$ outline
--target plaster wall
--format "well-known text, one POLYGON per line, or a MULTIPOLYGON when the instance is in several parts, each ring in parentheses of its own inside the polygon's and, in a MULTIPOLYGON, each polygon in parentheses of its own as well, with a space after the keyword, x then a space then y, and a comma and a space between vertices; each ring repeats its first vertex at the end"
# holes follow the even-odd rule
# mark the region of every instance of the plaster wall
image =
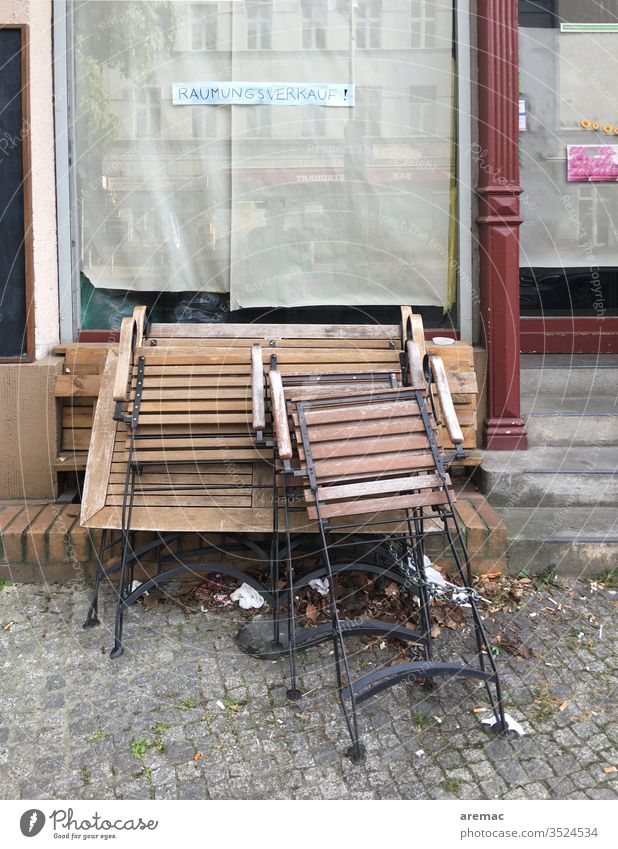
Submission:
POLYGON ((30 113, 29 117, 31 152, 33 255, 36 360, 48 356, 52 347, 59 342, 58 280, 56 216, 52 54, 52 0, 0 0, 0 24, 25 24, 29 25, 30 113))

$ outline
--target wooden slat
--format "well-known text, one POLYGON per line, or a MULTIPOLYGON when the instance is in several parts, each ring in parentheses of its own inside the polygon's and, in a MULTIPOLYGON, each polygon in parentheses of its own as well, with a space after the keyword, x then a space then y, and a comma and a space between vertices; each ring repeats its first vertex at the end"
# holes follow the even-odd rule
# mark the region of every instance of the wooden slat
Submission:
MULTIPOLYGON (((378 419, 384 419, 388 420, 409 415, 418 416, 419 410, 418 405, 415 399, 395 404, 391 402, 375 403, 365 406, 354 405, 350 404, 337 407, 329 407, 306 408, 304 412, 307 424, 321 424, 326 418, 329 423, 378 419)), ((294 419, 296 424, 297 419, 295 415, 294 419)))
POLYGON ((71 405, 64 405, 62 411, 62 424, 64 428, 91 428, 93 421, 93 407, 75 407, 71 405))
POLYGON ((140 408, 140 421, 142 414, 153 413, 185 412, 189 414, 219 411, 223 413, 248 411, 248 401, 244 399, 229 399, 217 401, 213 398, 204 400, 200 398, 187 399, 183 396, 168 400, 153 400, 143 401, 140 408))
POLYGON ((227 425, 228 424, 242 424, 250 428, 251 420, 251 415, 246 411, 236 413, 232 412, 228 413, 190 412, 178 413, 145 413, 140 415, 140 424, 145 425, 159 426, 169 424, 186 424, 191 423, 192 425, 211 424, 227 425))
MULTIPOLYGON (((272 531, 272 508, 257 509, 253 507, 232 509, 228 508, 172 507, 148 507, 136 506, 132 513, 132 528, 136 530, 183 531, 195 532, 197 528, 202 533, 232 532, 249 533, 263 533, 272 531)), ((107 506, 99 510, 96 514, 82 519, 82 526, 100 528, 121 528, 121 506, 107 506)))
MULTIPOLYGON (((444 491, 437 492, 423 492, 411 495, 393 496, 385 498, 365 499, 335 503, 328 503, 320 507, 320 512, 323 518, 331 518, 337 516, 348 516, 362 514, 375 514, 381 512, 404 510, 428 506, 433 506, 448 503, 448 496, 444 491)), ((314 518, 318 515, 315 507, 308 505, 307 512, 310 518, 314 518)))
POLYGON ((209 450, 197 448, 193 449, 179 449, 167 448, 163 450, 151 450, 140 449, 135 452, 134 457, 137 462, 156 461, 167 461, 171 462, 180 461, 187 463, 194 461, 215 460, 235 462, 245 461, 254 462, 261 460, 266 461, 273 455, 269 452, 263 454, 254 447, 247 448, 215 449, 209 450))
POLYGON ((135 441, 135 447, 141 450, 167 449, 184 450, 192 452, 196 449, 209 450, 224 448, 232 452, 241 447, 254 447, 253 437, 249 434, 243 436, 239 435, 232 437, 227 436, 202 438, 188 436, 178 437, 164 434, 159 438, 140 438, 139 429, 135 441))
POLYGON ((440 357, 430 356, 429 360, 433 375, 441 408, 442 417, 446 426, 449 438, 453 444, 461 444, 464 438, 452 400, 443 363, 440 357))
POLYGON ((260 345, 253 345, 251 349, 252 365, 252 396, 253 426, 254 430, 263 430, 266 424, 265 411, 265 400, 264 396, 265 392, 263 358, 262 350, 260 345))
POLYGON ((316 474, 320 476, 333 476, 356 475, 403 470, 422 469, 433 469, 435 464, 432 455, 428 453, 412 454, 404 452, 374 455, 349 459, 329 459, 316 461, 314 465, 316 474))
MULTIPOLYGON (((405 492, 409 490, 418 490, 438 487, 443 484, 438 474, 426 474, 384 479, 379 479, 366 482, 356 482, 331 486, 319 486, 317 492, 318 501, 325 501, 339 499, 399 492, 405 492)), ((306 498, 311 498, 311 490, 305 490, 306 498)), ((445 479, 446 484, 450 485, 450 476, 446 474, 445 479)))
MULTIPOLYGON (((377 453, 417 450, 422 449, 429 450, 429 442, 425 432, 411 435, 382 436, 378 435, 373 438, 348 439, 326 442, 319 442, 312 445, 312 455, 314 460, 330 458, 355 456, 359 457, 377 453)), ((302 446, 299 442, 298 450, 301 461, 305 459, 302 446)))
POLYGON ((279 457, 284 460, 289 460, 292 456, 292 448, 287 416, 286 405, 281 376, 277 371, 270 370, 269 379, 273 422, 277 441, 277 446, 279 457))
MULTIPOLYGON (((409 433, 424 430, 423 424, 419 417, 409 418, 402 416, 389 419, 364 420, 359 422, 350 422, 338 424, 312 425, 310 431, 312 444, 322 441, 339 439, 367 437, 375 435, 385 435, 399 433, 409 433)), ((295 422, 298 417, 294 417, 295 422)))
MULTIPOLYGON (((135 494, 133 505, 154 508, 161 507, 190 507, 249 508, 253 505, 250 490, 236 492, 220 491, 216 490, 211 493, 205 492, 200 494, 180 492, 175 495, 171 493, 167 494, 135 494)), ((118 506, 123 504, 123 495, 108 495, 105 506, 118 506)))
POLYGON ((82 471, 86 469, 88 456, 88 452, 61 452, 54 462, 54 470, 61 472, 82 471))
POLYGON ((281 349, 302 347, 307 348, 369 348, 399 350, 399 345, 392 340, 384 338, 331 338, 315 339, 303 337, 292 339, 288 338, 268 339, 256 336, 248 336, 243 338, 237 337, 225 339, 221 338, 203 338, 199 337, 187 338, 179 337, 175 338, 161 337, 157 340, 157 348, 181 347, 185 345, 202 348, 221 348, 223 344, 230 347, 241 349, 247 349, 256 344, 267 347, 270 352, 276 354, 281 349))
POLYGON ((114 385, 113 396, 115 401, 124 401, 127 397, 129 380, 133 353, 134 331, 134 321, 132 317, 125 317, 122 321, 120 335, 120 339, 117 370, 114 385))
MULTIPOLYGON (((147 391, 152 392, 169 389, 177 392, 178 389, 208 389, 213 390, 219 387, 232 389, 236 388, 240 391, 248 390, 251 384, 249 376, 233 374, 215 374, 199 375, 176 370, 172 367, 163 374, 153 375, 152 370, 149 370, 146 381, 147 391)), ((134 390, 137 381, 133 379, 131 385, 134 390)))
POLYGON ((189 339, 209 337, 216 338, 244 338, 249 334, 256 339, 272 340, 281 339, 340 339, 373 338, 399 341, 400 330, 398 325, 368 325, 364 324, 356 325, 351 324, 347 325, 267 324, 226 324, 222 323, 202 324, 185 323, 167 324, 153 324, 148 338, 184 338, 189 339))
POLYGON ((101 379, 100 375, 90 375, 62 374, 55 377, 54 395, 58 398, 66 398, 80 396, 96 397, 99 395, 101 379))
POLYGON ((95 415, 83 492, 82 496, 81 519, 82 524, 92 521, 96 522, 92 526, 97 527, 96 516, 104 506, 115 441, 116 423, 113 419, 114 406, 113 395, 113 385, 116 373, 117 354, 111 349, 108 353, 105 367, 101 381, 101 389, 95 415))
POLYGON ((62 432, 62 451, 85 451, 89 449, 91 440, 91 429, 64 428, 62 432))

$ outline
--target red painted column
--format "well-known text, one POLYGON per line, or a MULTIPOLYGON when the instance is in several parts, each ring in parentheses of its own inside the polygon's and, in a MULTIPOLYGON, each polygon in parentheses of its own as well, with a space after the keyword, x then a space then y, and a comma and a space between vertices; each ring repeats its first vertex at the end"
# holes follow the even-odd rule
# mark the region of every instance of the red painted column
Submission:
POLYGON ((487 448, 498 450, 527 449, 527 437, 520 413, 520 329, 519 306, 519 228, 522 220, 519 214, 519 197, 522 192, 519 182, 518 116, 518 0, 478 0, 478 48, 479 140, 477 153, 479 173, 479 219, 481 318, 482 333, 488 356, 488 415, 483 427, 487 448))

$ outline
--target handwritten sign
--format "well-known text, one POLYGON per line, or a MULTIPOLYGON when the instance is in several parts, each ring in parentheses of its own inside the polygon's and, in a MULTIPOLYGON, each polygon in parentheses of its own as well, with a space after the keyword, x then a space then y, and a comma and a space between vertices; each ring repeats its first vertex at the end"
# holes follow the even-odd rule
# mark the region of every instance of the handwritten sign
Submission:
POLYGON ((347 84, 281 82, 206 81, 202 82, 172 83, 172 105, 257 105, 292 106, 353 107, 355 103, 355 86, 347 84))

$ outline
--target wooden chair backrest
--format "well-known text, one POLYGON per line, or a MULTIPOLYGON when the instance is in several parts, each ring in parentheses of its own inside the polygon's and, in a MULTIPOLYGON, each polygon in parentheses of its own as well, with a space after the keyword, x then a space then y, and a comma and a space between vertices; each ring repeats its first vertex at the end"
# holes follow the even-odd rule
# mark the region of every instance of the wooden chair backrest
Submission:
MULTIPOLYGON (((316 493, 308 485, 305 489, 308 516, 317 518, 317 500, 322 518, 376 514, 447 503, 447 498, 436 471, 436 465, 415 392, 409 389, 378 390, 364 398, 338 400, 326 399, 310 402, 298 402, 293 408, 292 417, 301 463, 310 463, 318 483, 316 493)), ((437 429, 433 421, 432 435, 437 438, 437 429)))

